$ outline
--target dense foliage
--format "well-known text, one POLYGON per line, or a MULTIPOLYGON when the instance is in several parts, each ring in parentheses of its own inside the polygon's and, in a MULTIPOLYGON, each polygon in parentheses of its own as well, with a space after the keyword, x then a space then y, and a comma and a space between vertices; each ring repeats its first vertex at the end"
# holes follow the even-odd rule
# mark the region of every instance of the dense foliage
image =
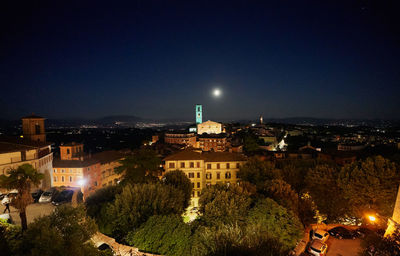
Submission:
POLYGON ((23 256, 51 256, 56 255, 65 256, 69 255, 84 256, 97 256, 104 255, 88 241, 92 235, 96 232, 96 226, 93 220, 87 218, 83 207, 74 208, 70 206, 61 206, 56 208, 52 214, 44 217, 39 218, 29 225, 27 230, 23 233, 19 232, 19 229, 11 226, 1 225, 2 232, 0 231, 2 238, 4 247, 2 252, 9 252, 8 255, 23 256))
POLYGON ((118 239, 123 239, 131 231, 135 230, 149 219, 149 218, 154 215, 182 214, 184 210, 184 204, 185 200, 183 192, 171 186, 158 183, 153 184, 139 184, 131 185, 129 184, 124 187, 121 194, 116 195, 116 198, 114 202, 108 206, 107 211, 108 220, 113 236, 118 239))
POLYGON ((135 232, 130 232, 127 237, 127 242, 131 245, 139 248, 140 250, 148 252, 155 252, 164 255, 175 255, 177 256, 190 255, 191 243, 190 245, 192 232, 191 227, 183 222, 181 216, 177 215, 166 215, 164 216, 156 215, 151 217, 135 232))
POLYGON ((185 208, 189 206, 190 201, 192 193, 192 185, 190 180, 182 171, 178 170, 174 170, 169 172, 165 174, 163 178, 163 182, 164 184, 173 186, 173 187, 182 191, 184 195, 185 200, 184 202, 184 206, 185 208))

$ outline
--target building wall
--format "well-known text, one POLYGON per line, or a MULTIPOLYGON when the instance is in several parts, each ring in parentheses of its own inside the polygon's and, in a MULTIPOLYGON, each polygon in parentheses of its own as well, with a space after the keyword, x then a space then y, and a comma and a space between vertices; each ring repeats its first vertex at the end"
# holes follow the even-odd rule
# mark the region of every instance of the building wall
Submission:
POLYGON ((83 155, 83 144, 75 144, 73 145, 61 145, 60 148, 60 159, 63 160, 81 160, 81 156, 83 155))
POLYGON ((52 169, 53 153, 48 153, 38 159, 38 149, 31 149, 33 150, 28 150, 23 153, 20 151, 15 152, 11 152, 0 154, 0 175, 5 174, 6 176, 8 170, 15 169, 24 164, 29 164, 33 166, 37 171, 41 173, 45 176, 41 183, 40 188, 45 189, 52 187, 52 169), (25 159, 21 156, 25 153, 25 159))
POLYGON ((177 144, 188 145, 194 147, 196 144, 196 137, 194 133, 190 133, 192 134, 165 134, 164 141, 169 144, 177 144))
POLYGON ((23 134, 25 138, 29 139, 33 141, 38 141, 45 142, 46 140, 44 121, 44 119, 42 118, 23 118, 22 121, 23 134), (37 125, 39 129, 36 128, 37 125))
POLYGON ((211 151, 211 150, 215 152, 222 152, 226 150, 226 138, 199 138, 199 147, 204 151, 211 151))
POLYGON ((101 181, 102 183, 101 176, 101 164, 98 162, 94 164, 83 169, 83 172, 85 180, 85 184, 83 189, 84 197, 88 196, 95 191, 101 188, 101 181))
POLYGON ((229 184, 237 183, 237 173, 241 164, 245 163, 242 161, 216 162, 206 162, 203 160, 184 160, 180 161, 165 161, 165 171, 167 172, 175 170, 179 170, 183 171, 190 180, 192 184, 193 190, 192 195, 191 206, 198 207, 199 205, 198 201, 201 193, 201 190, 207 186, 214 185, 218 183, 231 183, 229 184), (230 177, 225 175, 230 172, 230 177))
POLYGON ((197 133, 200 134, 206 133, 211 134, 220 134, 222 131, 222 124, 215 122, 211 121, 207 121, 203 123, 197 125, 197 133))
POLYGON ((56 187, 66 186, 73 187, 80 187, 79 181, 84 179, 83 172, 84 167, 74 168, 66 168, 54 167, 53 170, 53 185, 56 187))
POLYGON ((116 174, 114 169, 122 165, 119 162, 119 160, 115 160, 117 161, 108 162, 110 163, 101 164, 101 186, 104 187, 110 185, 115 185, 119 183, 121 181, 122 177, 123 174, 116 174))

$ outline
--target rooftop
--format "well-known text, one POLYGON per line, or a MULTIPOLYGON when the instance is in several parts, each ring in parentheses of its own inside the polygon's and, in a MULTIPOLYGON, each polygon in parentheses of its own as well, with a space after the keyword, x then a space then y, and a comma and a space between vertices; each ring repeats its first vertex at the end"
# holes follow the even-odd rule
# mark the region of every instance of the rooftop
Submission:
POLYGON ((20 118, 23 119, 45 119, 45 118, 34 114, 33 112, 31 115, 20 118))
POLYGON ((103 164, 111 162, 116 161, 125 157, 126 154, 116 151, 102 151, 104 152, 97 153, 92 155, 92 159, 94 159, 98 160, 101 164, 103 164))
POLYGON ((100 162, 96 159, 89 159, 81 161, 82 160, 66 160, 54 159, 53 162, 53 167, 56 168, 81 168, 90 166, 100 162))
POLYGON ((36 149, 49 146, 51 143, 42 142, 38 141, 32 141, 27 139, 19 138, 14 138, 10 137, 0 136, 0 153, 4 153, 22 151, 27 150, 36 149))

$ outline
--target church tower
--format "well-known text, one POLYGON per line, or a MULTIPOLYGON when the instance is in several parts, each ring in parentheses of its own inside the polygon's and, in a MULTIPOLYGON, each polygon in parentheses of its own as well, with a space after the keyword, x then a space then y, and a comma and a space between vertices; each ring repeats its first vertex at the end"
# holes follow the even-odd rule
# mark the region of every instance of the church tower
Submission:
POLYGON ((196 124, 201 124, 202 122, 202 105, 197 104, 196 107, 196 124))
POLYGON ((45 118, 32 114, 32 115, 25 117, 22 118, 22 127, 24 139, 25 138, 29 140, 41 142, 46 142, 46 138, 44 122, 45 118))

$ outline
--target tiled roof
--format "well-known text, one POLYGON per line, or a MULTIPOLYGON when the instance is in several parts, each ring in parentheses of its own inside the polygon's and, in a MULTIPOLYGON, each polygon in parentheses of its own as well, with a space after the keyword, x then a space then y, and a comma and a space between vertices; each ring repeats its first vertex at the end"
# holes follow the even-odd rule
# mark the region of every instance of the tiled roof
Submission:
POLYGON ((54 159, 53 162, 53 167, 56 168, 81 168, 90 166, 100 162, 96 159, 90 159, 82 161, 78 160, 66 160, 54 159))
POLYGON ((102 164, 103 164, 119 160, 125 157, 125 154, 122 153, 117 151, 102 151, 104 152, 97 153, 92 155, 92 158, 97 160, 102 164))
POLYGON ((38 141, 33 141, 26 139, 18 138, 14 138, 10 137, 0 136, 0 153, 14 152, 26 150, 35 149, 45 147, 51 145, 51 143, 42 142, 38 141))

